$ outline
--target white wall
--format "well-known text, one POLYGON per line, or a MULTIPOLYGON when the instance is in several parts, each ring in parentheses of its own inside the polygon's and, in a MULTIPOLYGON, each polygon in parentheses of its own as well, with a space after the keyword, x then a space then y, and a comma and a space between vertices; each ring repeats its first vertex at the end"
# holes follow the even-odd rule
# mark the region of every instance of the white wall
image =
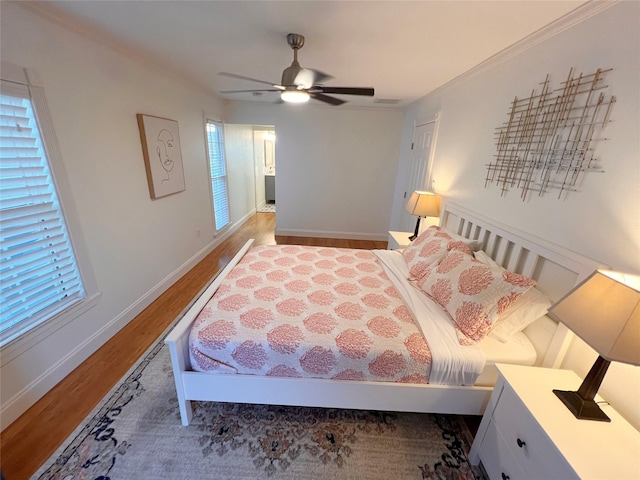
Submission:
MULTIPOLYGON (((222 118, 223 102, 217 95, 202 91, 163 72, 70 31, 13 2, 2 2, 1 45, 2 60, 36 70, 42 79, 76 211, 99 289, 102 294, 99 304, 24 352, 13 343, 2 349, 1 383, 2 427, 7 425, 128 322, 215 245, 210 196, 203 121, 203 110, 222 118), (186 186, 185 192, 154 200, 150 199, 136 118, 136 112, 178 120, 186 186)), ((253 196, 244 197, 244 188, 231 197, 232 221, 237 222, 253 208, 253 196)), ((245 184, 244 173, 233 163, 229 176, 231 185, 245 184)))
MULTIPOLYGON (((640 15, 640 2, 621 2, 530 48, 518 55, 461 79, 426 96, 408 110, 405 117, 391 229, 398 229, 402 216, 404 183, 414 122, 419 123, 441 114, 433 168, 435 190, 460 205, 604 263, 617 270, 640 274, 640 159, 640 47, 638 37, 638 19, 640 15), (495 152, 494 129, 507 120, 507 111, 514 96, 527 97, 549 73, 554 87, 565 79, 572 66, 579 72, 590 73, 599 68, 614 68, 607 76, 608 93, 617 97, 610 124, 605 131, 610 140, 598 143, 596 147, 606 173, 587 173, 580 190, 561 200, 553 193, 523 202, 516 190, 501 198, 498 187, 484 188, 485 167, 495 152)), ((613 363, 600 392, 640 429, 640 412, 637 407, 640 396, 640 368, 613 363)), ((584 375, 593 362, 595 354, 580 341, 574 341, 563 366, 584 375)))
POLYGON ((391 208, 399 151, 399 141, 402 128, 402 113, 398 111, 366 109, 350 109, 346 106, 332 107, 310 104, 299 105, 246 102, 229 102, 225 107, 225 122, 233 124, 274 125, 276 132, 276 157, 277 167, 276 184, 277 200, 276 233, 282 235, 315 236, 341 238, 386 240, 388 227, 391 217, 391 208))

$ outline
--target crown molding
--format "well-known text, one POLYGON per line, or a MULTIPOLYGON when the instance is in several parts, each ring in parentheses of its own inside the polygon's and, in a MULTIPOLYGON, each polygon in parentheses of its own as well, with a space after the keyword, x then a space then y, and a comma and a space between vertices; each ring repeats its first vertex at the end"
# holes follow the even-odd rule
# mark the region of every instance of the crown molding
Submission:
MULTIPOLYGON (((363 108, 387 110, 391 109, 406 110, 426 96, 448 89, 499 65, 533 47, 619 3, 624 0, 590 0, 563 16, 497 53, 456 77, 419 98, 409 102, 391 106, 367 106, 363 108)), ((149 67, 164 71, 175 78, 209 93, 218 94, 207 85, 203 85, 199 81, 185 76, 183 72, 179 72, 169 69, 155 58, 151 58, 144 52, 137 51, 122 41, 90 24, 71 17, 52 6, 46 1, 37 0, 14 2, 24 8, 33 12, 66 29, 100 44, 149 67)))
POLYGON ((208 86, 186 75, 182 72, 173 70, 145 52, 139 50, 132 47, 112 34, 103 30, 90 22, 73 17, 51 5, 46 1, 37 0, 31 1, 18 1, 12 0, 12 2, 42 18, 61 27, 66 30, 92 41, 97 44, 114 51, 148 68, 163 72, 172 78, 184 84, 198 89, 209 94, 220 95, 208 86))
POLYGON ((428 95, 445 90, 476 76, 501 64, 533 47, 586 20, 621 2, 622 0, 589 0, 588 2, 552 22, 508 47, 493 55, 482 62, 437 88, 431 91, 428 95))

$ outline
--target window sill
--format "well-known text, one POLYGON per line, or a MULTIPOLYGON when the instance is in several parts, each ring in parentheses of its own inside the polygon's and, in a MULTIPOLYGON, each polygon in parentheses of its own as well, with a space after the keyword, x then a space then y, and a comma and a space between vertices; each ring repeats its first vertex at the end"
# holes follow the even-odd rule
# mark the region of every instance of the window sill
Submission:
POLYGON ((0 346, 0 366, 3 366, 33 347, 39 343, 44 339, 85 313, 97 305, 101 297, 101 292, 97 292, 85 300, 78 303, 64 312, 34 327, 27 331, 6 340, 4 344, 0 346))

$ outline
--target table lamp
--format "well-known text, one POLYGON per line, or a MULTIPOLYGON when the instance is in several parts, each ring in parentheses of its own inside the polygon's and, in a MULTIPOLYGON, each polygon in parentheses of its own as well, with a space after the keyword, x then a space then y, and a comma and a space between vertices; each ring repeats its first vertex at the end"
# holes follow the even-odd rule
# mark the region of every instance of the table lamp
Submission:
POLYGON ((412 241, 418 236, 421 217, 438 217, 440 210, 440 197, 434 193, 423 191, 414 191, 411 196, 404 209, 411 214, 418 216, 414 234, 408 239, 412 241))
POLYGON ((601 270, 597 270, 551 307, 549 311, 550 315, 564 324, 598 353, 598 358, 577 391, 552 390, 577 418, 581 419, 610 422, 610 420, 594 400, 611 361, 616 361, 634 365, 640 365, 640 290, 640 277, 601 270))

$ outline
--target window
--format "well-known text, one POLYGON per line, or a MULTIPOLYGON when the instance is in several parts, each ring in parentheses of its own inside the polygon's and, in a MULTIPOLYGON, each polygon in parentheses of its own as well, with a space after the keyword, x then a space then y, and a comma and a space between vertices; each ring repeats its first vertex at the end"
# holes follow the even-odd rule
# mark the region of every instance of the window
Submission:
POLYGON ((214 212, 215 229, 217 233, 230 224, 227 171, 224 149, 224 133, 222 124, 211 120, 207 119, 206 124, 206 128, 212 192, 212 197, 214 212))
POLYGON ((48 157, 36 106, 42 100, 32 101, 31 89, 26 85, 2 80, 2 90, 0 95, 0 342, 3 345, 29 330, 66 311, 86 298, 86 294, 66 224, 48 157))

